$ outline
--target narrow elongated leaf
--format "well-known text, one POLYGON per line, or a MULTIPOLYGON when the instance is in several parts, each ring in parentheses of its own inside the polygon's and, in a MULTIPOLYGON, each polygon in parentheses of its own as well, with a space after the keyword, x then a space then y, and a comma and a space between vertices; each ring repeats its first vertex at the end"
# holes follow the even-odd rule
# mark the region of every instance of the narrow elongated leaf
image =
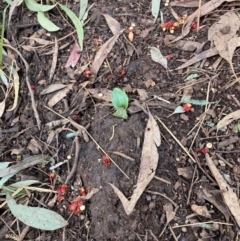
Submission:
MULTIPOLYGON (((9 12, 8 25, 10 23, 12 14, 13 14, 14 10, 18 4, 22 2, 22 0, 14 0, 11 4, 11 6, 9 12)), ((4 24, 3 25, 4 27, 4 24)))
POLYGON ((9 87, 9 82, 7 77, 4 72, 0 69, 0 77, 7 88, 9 87))
POLYGON ((3 184, 7 182, 10 178, 14 176, 16 173, 12 173, 14 174, 10 174, 1 178, 0 183, 0 188, 2 188, 3 184))
POLYGON ((25 0, 25 3, 28 9, 35 12, 40 12, 38 11, 44 12, 48 11, 54 8, 57 5, 46 5, 38 4, 36 1, 32 0, 25 0))
POLYGON ((152 11, 151 9, 152 13, 152 14, 154 18, 154 22, 155 22, 158 16, 160 8, 161 0, 152 0, 152 11))
POLYGON ((12 187, 20 188, 29 186, 40 182, 37 180, 22 180, 24 181, 20 181, 10 185, 12 187))
POLYGON ((240 119, 240 110, 236 110, 238 111, 235 111, 227 115, 222 119, 218 122, 217 126, 217 130, 221 129, 222 127, 226 127, 228 125, 233 121, 239 119, 240 119))
POLYGON ((8 111, 11 111, 15 109, 18 103, 19 91, 19 76, 16 69, 12 66, 9 66, 9 69, 11 74, 13 78, 14 90, 14 102, 12 108, 8 109, 8 111))
POLYGON ((48 31, 51 32, 58 31, 60 28, 57 26, 47 18, 44 14, 44 13, 39 11, 37 14, 37 19, 40 25, 48 31))
POLYGON ((156 122, 149 111, 149 119, 145 130, 143 146, 142 151, 141 161, 139 173, 136 187, 134 190, 130 202, 119 189, 112 184, 110 184, 114 190, 114 191, 118 196, 122 203, 125 211, 128 215, 132 213, 137 202, 141 195, 144 191, 153 178, 158 164, 158 160, 159 156, 157 146, 160 146, 161 142, 160 130, 156 122))
POLYGON ((77 32, 79 44, 82 51, 83 48, 83 42, 84 34, 83 27, 81 22, 75 14, 69 9, 63 5, 61 4, 58 5, 61 7, 61 8, 67 15, 69 17, 73 23, 77 32))
POLYGON ((0 170, 2 170, 6 168, 7 168, 10 163, 11 162, 0 162, 0 170))
POLYGON ((14 216, 21 221, 27 225, 38 229, 47 230, 55 230, 63 227, 67 225, 68 223, 67 221, 63 219, 63 217, 58 214, 57 213, 47 209, 36 207, 31 207, 19 204, 17 204, 15 200, 7 193, 7 198, 6 198, 9 208, 14 216))
POLYGON ((80 7, 79 18, 81 21, 86 11, 88 4, 88 0, 81 0, 80 3, 80 7))

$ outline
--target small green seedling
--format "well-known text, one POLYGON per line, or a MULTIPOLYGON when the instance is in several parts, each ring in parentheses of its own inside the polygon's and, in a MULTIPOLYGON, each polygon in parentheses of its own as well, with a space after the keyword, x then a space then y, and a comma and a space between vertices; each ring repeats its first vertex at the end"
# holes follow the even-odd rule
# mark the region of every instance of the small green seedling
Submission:
POLYGON ((112 103, 116 111, 113 115, 120 118, 127 119, 127 111, 129 100, 127 94, 125 92, 118 88, 114 88, 113 92, 112 93, 112 103))

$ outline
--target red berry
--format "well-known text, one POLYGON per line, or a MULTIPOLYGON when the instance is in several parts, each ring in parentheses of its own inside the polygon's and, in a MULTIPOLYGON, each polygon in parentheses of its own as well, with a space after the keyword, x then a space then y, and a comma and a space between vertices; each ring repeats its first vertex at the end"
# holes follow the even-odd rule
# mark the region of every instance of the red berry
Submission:
POLYGON ((60 203, 64 200, 64 196, 58 196, 57 201, 59 203, 60 203))
POLYGON ((185 112, 190 112, 191 110, 192 105, 188 103, 186 104, 184 104, 183 107, 182 107, 185 112))
POLYGON ((64 195, 66 192, 68 188, 68 185, 64 184, 57 189, 57 193, 60 195, 64 195))
POLYGON ((105 155, 104 157, 103 155, 103 163, 104 165, 109 167, 111 165, 111 161, 109 157, 105 155))
POLYGON ((86 196, 87 195, 86 192, 85 188, 83 186, 80 190, 80 195, 82 196, 86 196))
POLYGON ((31 89, 34 90, 35 90, 35 85, 34 84, 30 84, 31 89))
POLYGON ((203 148, 200 150, 202 154, 203 152, 204 156, 207 152, 208 154, 208 149, 207 148, 203 148))
POLYGON ((51 172, 49 176, 51 180, 54 180, 56 178, 56 174, 57 173, 53 172, 52 173, 51 172))

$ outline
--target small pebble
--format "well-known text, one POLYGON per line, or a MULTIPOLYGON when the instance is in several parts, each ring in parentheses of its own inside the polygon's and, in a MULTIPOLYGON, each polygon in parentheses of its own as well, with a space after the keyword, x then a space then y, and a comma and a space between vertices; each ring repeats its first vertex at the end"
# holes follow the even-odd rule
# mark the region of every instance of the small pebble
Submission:
POLYGON ((186 227, 182 227, 182 232, 185 232, 183 233, 187 232, 187 228, 186 227))
POLYGON ((151 199, 152 199, 150 195, 146 195, 146 197, 147 201, 151 201, 151 199))

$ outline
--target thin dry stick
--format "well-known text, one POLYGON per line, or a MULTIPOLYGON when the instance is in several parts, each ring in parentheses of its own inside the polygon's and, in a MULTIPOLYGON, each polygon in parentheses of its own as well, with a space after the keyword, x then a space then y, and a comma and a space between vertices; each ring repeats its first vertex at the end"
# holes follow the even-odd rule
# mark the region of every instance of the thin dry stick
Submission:
POLYGON ((87 130, 86 128, 67 118, 66 118, 63 116, 59 114, 53 110, 46 106, 43 106, 54 113, 60 117, 66 120, 67 120, 74 126, 78 129, 81 129, 85 131, 93 142, 96 144, 97 148, 101 150, 105 155, 109 157, 109 158, 116 167, 123 173, 126 178, 130 179, 127 175, 113 160, 104 150, 91 135, 87 130))
POLYGON ((171 185, 171 182, 159 177, 155 175, 154 178, 167 184, 171 185))
POLYGON ((198 11, 197 24, 197 34, 199 31, 200 20, 201 8, 201 2, 203 1, 199 0, 198 11))
POLYGON ((68 183, 73 176, 75 174, 79 158, 80 148, 79 138, 77 135, 74 140, 75 146, 75 155, 73 164, 72 168, 65 181, 65 184, 69 184, 68 183))
POLYGON ((156 117, 157 119, 162 125, 169 133, 180 146, 184 151, 190 158, 195 164, 196 162, 195 160, 190 153, 188 151, 181 143, 174 135, 167 127, 158 117, 156 117))
POLYGON ((26 226, 23 230, 20 235, 16 240, 19 241, 23 241, 30 228, 30 226, 26 226))
POLYGON ((172 203, 175 207, 175 208, 179 206, 178 205, 164 194, 158 192, 147 190, 145 190, 145 192, 157 195, 159 195, 165 198, 172 203))
MULTIPOLYGON (((203 122, 205 119, 207 112, 210 108, 210 104, 207 108, 207 104, 205 107, 205 111, 203 116, 199 123, 199 125, 196 133, 190 146, 189 151, 191 150, 197 136, 203 123, 203 122)), ((209 94, 210 90, 211 81, 210 79, 208 86, 206 99, 208 102, 209 98, 209 94)))
POLYGON ((176 226, 172 227, 173 229, 178 228, 186 227, 191 226, 203 226, 203 224, 208 224, 212 223, 224 225, 233 226, 234 224, 219 222, 211 221, 207 221, 209 222, 196 223, 181 225, 176 226))
POLYGON ((195 165, 194 171, 191 184, 188 195, 187 201, 187 205, 189 205, 191 193, 192 193, 192 189, 195 182, 194 180, 196 171, 197 170, 197 166, 195 165))
POLYGON ((11 46, 6 44, 3 44, 3 46, 9 48, 13 50, 17 53, 24 63, 26 70, 26 81, 31 98, 32 106, 37 123, 37 125, 40 131, 41 128, 41 123, 38 112, 36 106, 34 95, 33 91, 30 85, 28 73, 29 73, 29 64, 27 62, 18 50, 11 46))
POLYGON ((170 232, 171 232, 175 241, 178 241, 178 239, 175 234, 171 226, 169 225, 170 232))

